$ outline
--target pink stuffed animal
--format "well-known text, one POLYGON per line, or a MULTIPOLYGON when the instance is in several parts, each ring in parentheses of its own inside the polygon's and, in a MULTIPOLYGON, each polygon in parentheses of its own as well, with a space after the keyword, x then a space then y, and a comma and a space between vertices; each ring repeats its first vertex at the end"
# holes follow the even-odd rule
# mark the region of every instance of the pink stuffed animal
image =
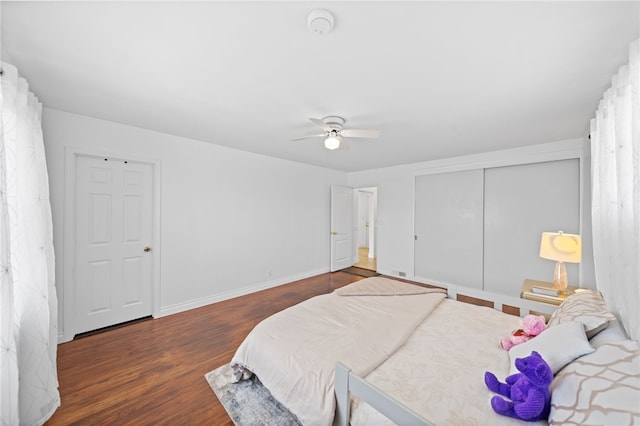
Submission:
POLYGON ((522 328, 517 330, 513 331, 511 335, 502 339, 501 341, 501 345, 505 350, 509 350, 513 346, 523 343, 538 335, 547 328, 544 317, 530 314, 524 317, 522 321, 522 328))
POLYGON ((547 328, 545 318, 540 315, 527 315, 522 319, 523 326, 522 328, 525 333, 532 337, 539 335, 543 331, 547 328))

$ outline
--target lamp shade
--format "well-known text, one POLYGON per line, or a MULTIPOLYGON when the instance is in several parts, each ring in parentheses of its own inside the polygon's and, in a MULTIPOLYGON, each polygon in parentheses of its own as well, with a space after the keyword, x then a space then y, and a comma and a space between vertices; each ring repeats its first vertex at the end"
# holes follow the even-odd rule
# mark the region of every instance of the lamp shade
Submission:
POLYGON ((560 262, 577 263, 581 262, 581 237, 578 235, 570 234, 566 234, 561 231, 556 233, 552 232, 542 232, 539 256, 545 259, 554 260, 560 262))

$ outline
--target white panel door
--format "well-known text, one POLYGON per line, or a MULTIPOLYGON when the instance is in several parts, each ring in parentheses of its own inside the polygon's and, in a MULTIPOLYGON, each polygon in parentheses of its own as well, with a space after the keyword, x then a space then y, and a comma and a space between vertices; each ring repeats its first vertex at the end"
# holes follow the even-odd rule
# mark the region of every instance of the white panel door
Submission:
POLYGON ((352 241, 352 231, 353 197, 353 189, 348 187, 332 186, 331 189, 331 263, 330 270, 332 272, 352 266, 352 251, 351 247, 352 241))
POLYGON ((76 334, 120 323, 150 315, 152 311, 152 256, 153 202, 152 198, 153 184, 153 172, 150 164, 121 160, 79 156, 76 163, 75 250, 75 302, 76 334))
POLYGON ((414 210, 415 244, 414 254, 415 258, 414 269, 415 276, 437 283, 459 285, 482 289, 483 255, 483 170, 475 170, 417 176, 415 180, 415 206, 414 210))

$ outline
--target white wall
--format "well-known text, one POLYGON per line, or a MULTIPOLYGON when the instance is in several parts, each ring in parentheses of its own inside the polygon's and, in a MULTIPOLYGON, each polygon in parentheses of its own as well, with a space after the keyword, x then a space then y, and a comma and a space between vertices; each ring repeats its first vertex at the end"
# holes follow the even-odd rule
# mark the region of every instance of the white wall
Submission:
POLYGON ((161 223, 160 316, 200 306, 237 295, 329 271, 329 239, 330 185, 346 185, 347 173, 340 172, 249 153, 202 142, 46 108, 42 116, 54 225, 54 244, 56 252, 56 278, 59 300, 59 330, 64 331, 63 314, 64 261, 63 238, 65 147, 70 147, 159 160, 161 164, 161 223))
POLYGON ((584 287, 595 288, 591 240, 591 229, 589 201, 590 183, 588 145, 582 138, 525 147, 433 161, 352 173, 349 174, 349 185, 353 187, 376 186, 378 190, 377 257, 377 269, 380 273, 397 276, 399 272, 404 272, 408 278, 414 278, 414 180, 416 175, 438 171, 449 171, 466 170, 485 167, 498 167, 507 165, 567 158, 581 158, 582 207, 581 216, 581 232, 583 239, 583 260, 579 267, 580 271, 579 284, 584 287))
MULTIPOLYGON (((216 145, 45 108, 43 121, 54 225, 54 243, 56 251, 56 279, 59 296, 59 329, 64 330, 63 226, 65 146, 159 160, 161 164, 161 230, 160 309, 157 315, 166 315, 327 271, 329 267, 329 236, 330 186, 378 187, 377 254, 379 272, 393 276, 403 271, 411 279, 414 271, 413 242, 414 177, 426 170, 456 170, 481 166, 495 166, 561 157, 565 151, 582 151, 586 145, 583 140, 574 140, 347 174, 222 147, 216 145)), ((585 151, 582 181, 584 258, 580 268, 580 285, 594 287, 590 228, 588 155, 585 151)))

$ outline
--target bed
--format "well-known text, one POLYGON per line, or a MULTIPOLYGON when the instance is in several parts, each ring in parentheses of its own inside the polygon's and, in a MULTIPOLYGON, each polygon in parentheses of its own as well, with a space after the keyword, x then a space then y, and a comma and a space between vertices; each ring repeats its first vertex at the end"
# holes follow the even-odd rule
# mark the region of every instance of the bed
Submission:
POLYGON ((533 350, 541 352, 556 374, 552 388, 552 410, 549 423, 640 423, 640 357, 637 342, 628 339, 614 316, 608 312, 598 292, 587 290, 556 310, 551 317, 548 330, 534 339, 507 352, 499 346, 500 339, 520 326, 520 318, 493 309, 450 300, 442 289, 419 286, 382 277, 375 277, 360 281, 326 295, 318 296, 280 312, 258 324, 238 348, 230 364, 235 381, 247 379, 255 374, 276 399, 291 411, 305 425, 449 424, 513 424, 522 422, 493 413, 489 402, 493 394, 483 383, 484 371, 492 371, 501 380, 514 371, 513 360, 533 350), (587 384, 596 386, 592 395, 587 384))

